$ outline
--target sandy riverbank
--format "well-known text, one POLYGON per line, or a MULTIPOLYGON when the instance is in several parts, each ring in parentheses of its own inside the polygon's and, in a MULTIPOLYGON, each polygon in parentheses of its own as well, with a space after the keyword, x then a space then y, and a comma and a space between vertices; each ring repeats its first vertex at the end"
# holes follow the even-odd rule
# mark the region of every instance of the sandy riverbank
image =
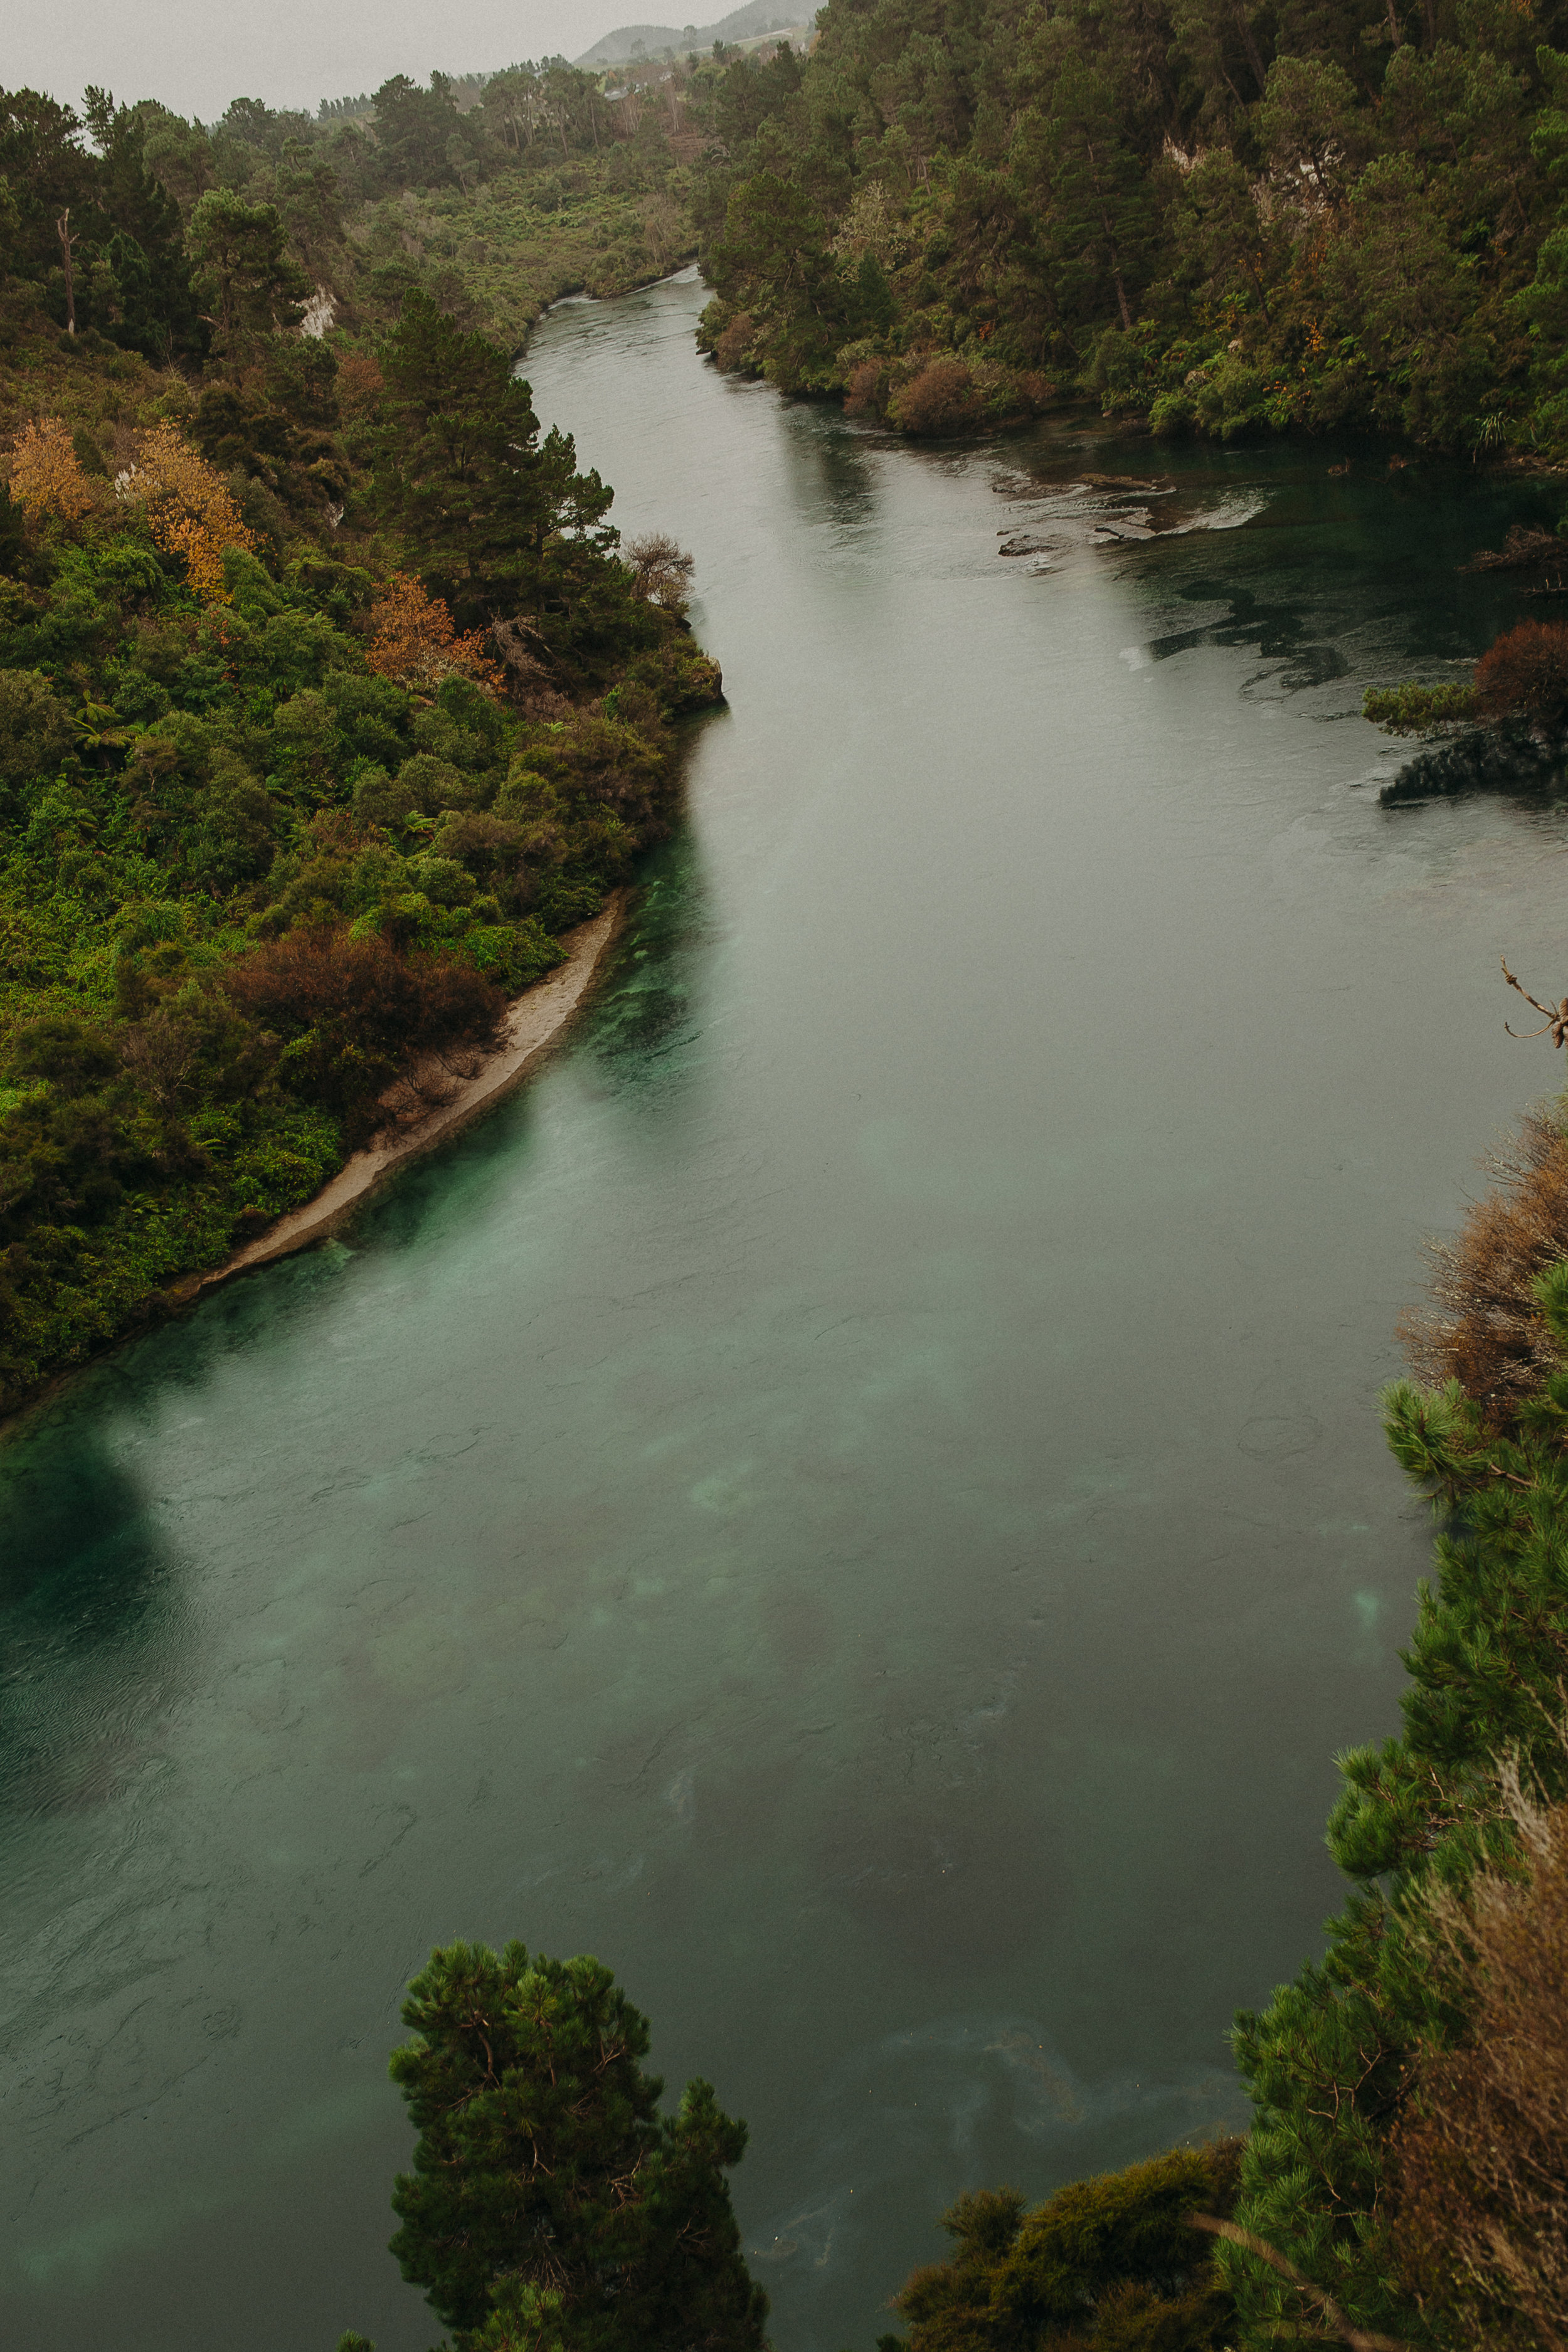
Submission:
POLYGON ((179 1284, 171 1294, 182 1302, 326 1237, 402 1164, 448 1138, 514 1087, 557 1041, 580 1007, 624 919, 628 893, 617 891, 600 916, 563 937, 568 961, 509 1004, 499 1043, 491 1051, 429 1057, 394 1093, 391 1118, 312 1200, 279 1220, 219 1268, 179 1284))

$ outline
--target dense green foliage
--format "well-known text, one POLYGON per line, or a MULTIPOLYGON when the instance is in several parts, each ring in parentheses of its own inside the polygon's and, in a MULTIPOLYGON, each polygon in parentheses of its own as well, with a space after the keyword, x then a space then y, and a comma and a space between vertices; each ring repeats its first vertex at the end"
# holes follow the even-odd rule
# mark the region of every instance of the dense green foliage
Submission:
POLYGON ((431 1055, 488 1038, 507 997, 560 961, 559 934, 594 913, 668 820, 676 787, 673 717, 716 697, 717 677, 685 629, 679 575, 625 560, 607 518, 611 494, 559 431, 542 436, 504 349, 466 327, 430 271, 356 263, 342 277, 360 325, 301 336, 303 307, 353 246, 332 172, 284 119, 242 101, 211 134, 151 109, 89 103, 90 148, 68 112, 24 92, 0 99, 0 199, 14 224, 0 304, 0 1410, 179 1296, 181 1284, 315 1191, 355 1143, 400 1107, 431 1055), (69 200, 73 287, 54 224, 69 200))
POLYGON ((1220 2352, 1231 2341, 1236 2308, 1213 2260, 1214 2241, 1189 2226, 1193 2210, 1226 2219, 1235 2201, 1239 2145, 1224 2142, 1194 2150, 1179 2149, 1117 2173, 1071 2184, 1030 2212, 1013 2190, 969 2192, 942 2220, 956 2248, 950 2260, 916 2270, 894 2301, 909 2337, 881 2339, 883 2352, 1220 2352))
POLYGON ((32 90, 0 91, 0 246, 14 274, 37 288, 54 320, 158 362, 195 361, 240 325, 268 332, 324 304, 342 330, 364 331, 392 319, 408 290, 423 287, 447 312, 515 349, 547 302, 579 286, 606 295, 657 277, 694 250, 687 173, 700 139, 691 116, 692 75, 685 66, 651 89, 626 73, 612 100, 598 77, 552 60, 459 83, 436 73, 426 89, 396 75, 350 110, 323 104, 319 118, 237 99, 212 126, 186 121, 149 100, 130 107, 89 89, 84 117, 32 90), (57 224, 68 206, 68 257, 57 224))
POLYGON ((716 151, 704 164, 698 205, 705 264, 717 289, 701 336, 723 365, 760 371, 787 389, 847 393, 853 406, 916 431, 947 431, 1038 404, 1050 385, 1092 389, 1109 411, 1148 417, 1155 431, 1371 427, 1449 446, 1554 450, 1568 440, 1568 17, 1558 1, 1440 0, 1374 9, 1340 0, 829 0, 810 58, 731 65, 710 101, 716 151))
POLYGON ((513 1942, 501 1953, 461 1943, 439 1949, 411 1987, 402 2015, 416 2037, 391 2060, 418 2135, 412 2173, 398 2178, 393 2202, 402 2223, 392 2243, 405 2277, 422 2287, 461 2352, 763 2352, 766 2298, 748 2276, 724 2175, 745 2153, 746 2126, 722 2115, 708 2083, 690 2082, 673 2117, 659 2113, 662 2082, 644 2071, 649 2027, 597 1959, 552 1960, 513 1942))
POLYGON ((1369 689, 1363 697, 1363 715, 1385 731, 1397 736, 1428 735, 1473 721, 1477 714, 1474 686, 1454 682, 1427 687, 1406 683, 1390 689, 1369 689))

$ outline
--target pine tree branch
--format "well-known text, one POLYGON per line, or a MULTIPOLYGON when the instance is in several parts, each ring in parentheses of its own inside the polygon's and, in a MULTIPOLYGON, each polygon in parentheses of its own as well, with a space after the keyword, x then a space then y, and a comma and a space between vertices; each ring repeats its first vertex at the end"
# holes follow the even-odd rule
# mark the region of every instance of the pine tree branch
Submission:
POLYGON ((1270 2265, 1304 2294, 1316 2303, 1334 2333, 1354 2352, 1416 2352, 1416 2348, 1405 2340, 1357 2328, 1332 2295, 1306 2276, 1280 2252, 1260 2238, 1233 2221, 1194 2211, 1185 2216, 1188 2225, 1234 2242, 1270 2265))

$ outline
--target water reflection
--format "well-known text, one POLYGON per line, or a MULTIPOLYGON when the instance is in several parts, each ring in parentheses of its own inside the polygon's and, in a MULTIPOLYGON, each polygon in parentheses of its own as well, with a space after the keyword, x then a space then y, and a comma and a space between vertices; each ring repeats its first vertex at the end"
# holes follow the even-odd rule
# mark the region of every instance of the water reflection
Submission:
MULTIPOLYGON (((1002 2139, 1026 2144, 1055 2176, 1067 2179, 1132 2159, 1151 2146, 1189 2145, 1246 2128, 1247 2106, 1229 2069, 1192 2067, 1172 2074, 1084 2079, 1054 2042, 1044 2021, 1030 2014, 958 2014, 933 2019, 914 2031, 887 2035, 853 2057, 824 2089, 815 2153, 829 2159, 798 2204, 768 2216, 745 2249, 757 2274, 776 2296, 782 2285, 809 2309, 846 2273, 873 2259, 877 2235, 888 2229, 901 2175, 935 2142, 942 2147, 955 2181, 985 2180, 988 2152, 1002 2139)), ((932 2210, 927 2259, 942 2248, 932 2210)))
POLYGON ((121 1631, 142 1612, 168 1563, 145 1531, 145 1493, 113 1450, 99 1416, 61 1403, 42 1412, 0 1449, 0 1517, 6 1537, 0 1560, 0 1610, 15 1633, 29 1614, 54 1621, 67 1643, 93 1640, 105 1628, 121 1631))
MULTIPOLYGON (((709 953, 720 937, 700 839, 689 824, 684 824, 644 866, 630 919, 584 1041, 584 1058, 605 1074, 619 1091, 666 1097, 679 1071, 689 1064, 702 1027, 701 978, 709 953)), ((705 731, 726 724, 721 711, 704 722, 705 731)))
POLYGON ((813 531, 824 526, 831 535, 829 546, 853 546, 866 536, 877 520, 879 502, 879 436, 863 436, 843 430, 840 419, 829 420, 817 410, 802 408, 791 415, 784 446, 790 497, 800 518, 813 531))
POLYGON ((0 1523, 5 1531, 0 1586, 0 1806, 17 1816, 83 1812, 98 1807, 143 1779, 161 1753, 160 1718, 186 1677, 188 1636, 176 1580, 178 1556, 152 1520, 142 1482, 126 1466, 95 1413, 58 1408, 0 1452, 0 1523))
POLYGON ((877 502, 877 480, 874 459, 866 442, 839 431, 799 436, 799 446, 810 452, 818 471, 818 495, 822 518, 837 528, 849 530, 866 525, 874 519, 877 502))

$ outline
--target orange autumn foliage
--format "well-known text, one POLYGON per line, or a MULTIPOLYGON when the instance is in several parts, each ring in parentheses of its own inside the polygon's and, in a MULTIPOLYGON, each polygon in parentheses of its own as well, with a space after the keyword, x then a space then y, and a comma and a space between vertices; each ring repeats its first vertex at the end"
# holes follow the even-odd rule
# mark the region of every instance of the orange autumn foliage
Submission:
POLYGON ((384 379, 380 364, 372 354, 352 351, 341 360, 336 379, 337 398, 342 415, 353 419, 368 415, 375 408, 384 387, 384 379))
POLYGON ((204 604, 213 605, 232 601, 224 582, 223 555, 226 548, 252 549, 256 543, 224 480, 166 419, 143 436, 134 465, 116 478, 116 491, 123 502, 145 504, 151 535, 161 551, 184 558, 189 584, 204 604))
POLYGON ((448 676, 460 675, 490 693, 500 692, 503 683, 502 671, 481 652, 483 632, 459 635, 445 602, 429 596, 416 579, 396 572, 371 612, 374 635, 365 657, 370 669, 410 688, 433 693, 448 676))
POLYGON ((57 514, 68 523, 79 521, 96 505, 95 493, 75 453, 70 430, 61 418, 50 417, 26 425, 15 443, 10 482, 11 496, 34 523, 46 514, 57 514))

